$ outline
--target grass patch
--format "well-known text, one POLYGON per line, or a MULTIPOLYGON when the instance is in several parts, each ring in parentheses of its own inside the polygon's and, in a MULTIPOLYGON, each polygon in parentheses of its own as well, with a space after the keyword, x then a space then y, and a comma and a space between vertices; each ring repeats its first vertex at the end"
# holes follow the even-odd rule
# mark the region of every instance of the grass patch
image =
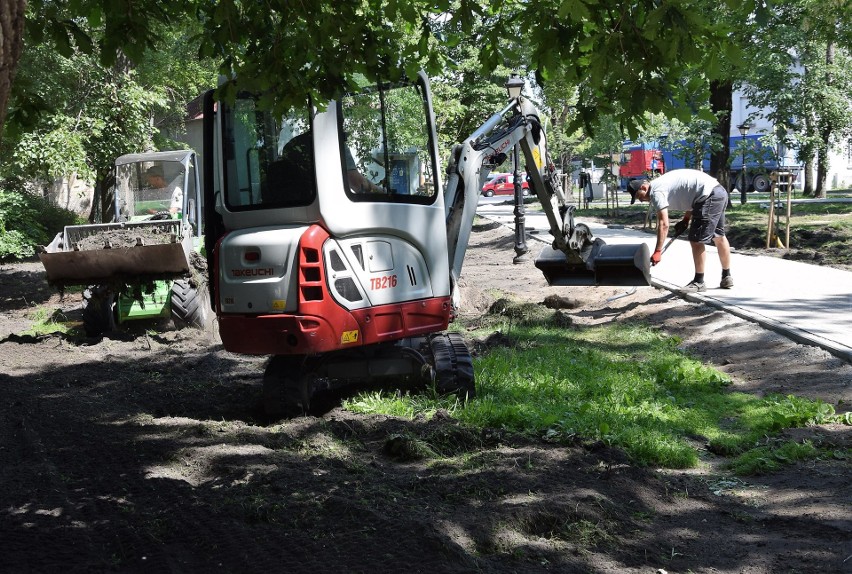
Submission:
POLYGON ((33 323, 28 330, 24 331, 24 335, 38 336, 59 333, 68 334, 75 326, 70 324, 68 318, 59 310, 53 310, 43 307, 39 307, 30 313, 28 317, 33 323))
MULTIPOLYGON (((443 408, 475 429, 498 428, 568 443, 579 439, 601 441, 622 448, 639 464, 678 468, 692 467, 698 463, 698 448, 706 444, 718 455, 741 456, 783 429, 839 419, 830 405, 793 396, 756 397, 745 393, 730 392, 728 376, 686 355, 678 347, 680 341, 641 324, 621 324, 581 329, 556 328, 549 318, 522 306, 518 312, 501 311, 504 334, 516 343, 512 348, 496 347, 475 359, 477 398, 463 405, 454 397, 441 397, 431 393, 408 395, 374 393, 359 395, 345 404, 346 408, 363 413, 377 413, 412 418, 418 414, 428 416, 443 408)), ((477 337, 487 336, 489 329, 475 333, 477 337)))
POLYGON ((763 446, 752 449, 740 455, 730 463, 730 468, 738 475, 751 475, 764 474, 779 469, 781 466, 795 462, 813 459, 819 457, 819 450, 809 441, 800 442, 788 441, 778 446, 763 446))

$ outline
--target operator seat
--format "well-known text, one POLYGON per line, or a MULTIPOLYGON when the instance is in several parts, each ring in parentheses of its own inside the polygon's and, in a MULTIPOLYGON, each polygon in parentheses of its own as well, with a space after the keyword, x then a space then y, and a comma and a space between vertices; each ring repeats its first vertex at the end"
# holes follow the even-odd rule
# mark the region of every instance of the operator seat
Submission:
POLYGON ((308 205, 316 198, 316 181, 314 167, 314 156, 311 132, 307 131, 289 141, 285 146, 280 157, 268 165, 267 172, 266 184, 262 189, 262 199, 264 204, 272 204, 283 207, 308 205))

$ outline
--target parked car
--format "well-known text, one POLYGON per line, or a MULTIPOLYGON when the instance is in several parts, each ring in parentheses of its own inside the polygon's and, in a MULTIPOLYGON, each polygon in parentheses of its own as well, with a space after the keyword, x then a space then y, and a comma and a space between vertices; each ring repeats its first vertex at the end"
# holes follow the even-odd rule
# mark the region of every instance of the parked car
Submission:
MULTIPOLYGON (((491 197, 495 195, 514 195, 514 176, 511 174, 502 174, 492 179, 483 186, 482 193, 485 197, 491 197)), ((522 182, 522 191, 524 196, 529 195, 529 184, 525 176, 522 182)))

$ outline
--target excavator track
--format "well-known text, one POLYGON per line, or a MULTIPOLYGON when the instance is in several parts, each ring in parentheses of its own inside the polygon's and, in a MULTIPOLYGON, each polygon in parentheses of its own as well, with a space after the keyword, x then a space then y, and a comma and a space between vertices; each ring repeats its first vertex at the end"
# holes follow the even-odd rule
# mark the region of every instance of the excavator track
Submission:
POLYGON ((475 397, 475 388, 474 373, 471 355, 461 335, 457 333, 438 333, 430 336, 428 341, 434 365, 436 389, 442 393, 456 393, 464 400, 469 400, 475 397))

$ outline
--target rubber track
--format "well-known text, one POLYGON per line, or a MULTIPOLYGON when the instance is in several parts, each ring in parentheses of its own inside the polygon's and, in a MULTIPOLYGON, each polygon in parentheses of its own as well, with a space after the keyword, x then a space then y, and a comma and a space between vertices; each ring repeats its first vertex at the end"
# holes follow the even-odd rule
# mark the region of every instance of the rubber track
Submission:
POLYGON ((440 333, 430 337, 429 341, 432 352, 436 374, 436 383, 439 391, 443 393, 453 392, 471 399, 475 394, 474 374, 471 356, 461 336, 457 333, 440 333))

